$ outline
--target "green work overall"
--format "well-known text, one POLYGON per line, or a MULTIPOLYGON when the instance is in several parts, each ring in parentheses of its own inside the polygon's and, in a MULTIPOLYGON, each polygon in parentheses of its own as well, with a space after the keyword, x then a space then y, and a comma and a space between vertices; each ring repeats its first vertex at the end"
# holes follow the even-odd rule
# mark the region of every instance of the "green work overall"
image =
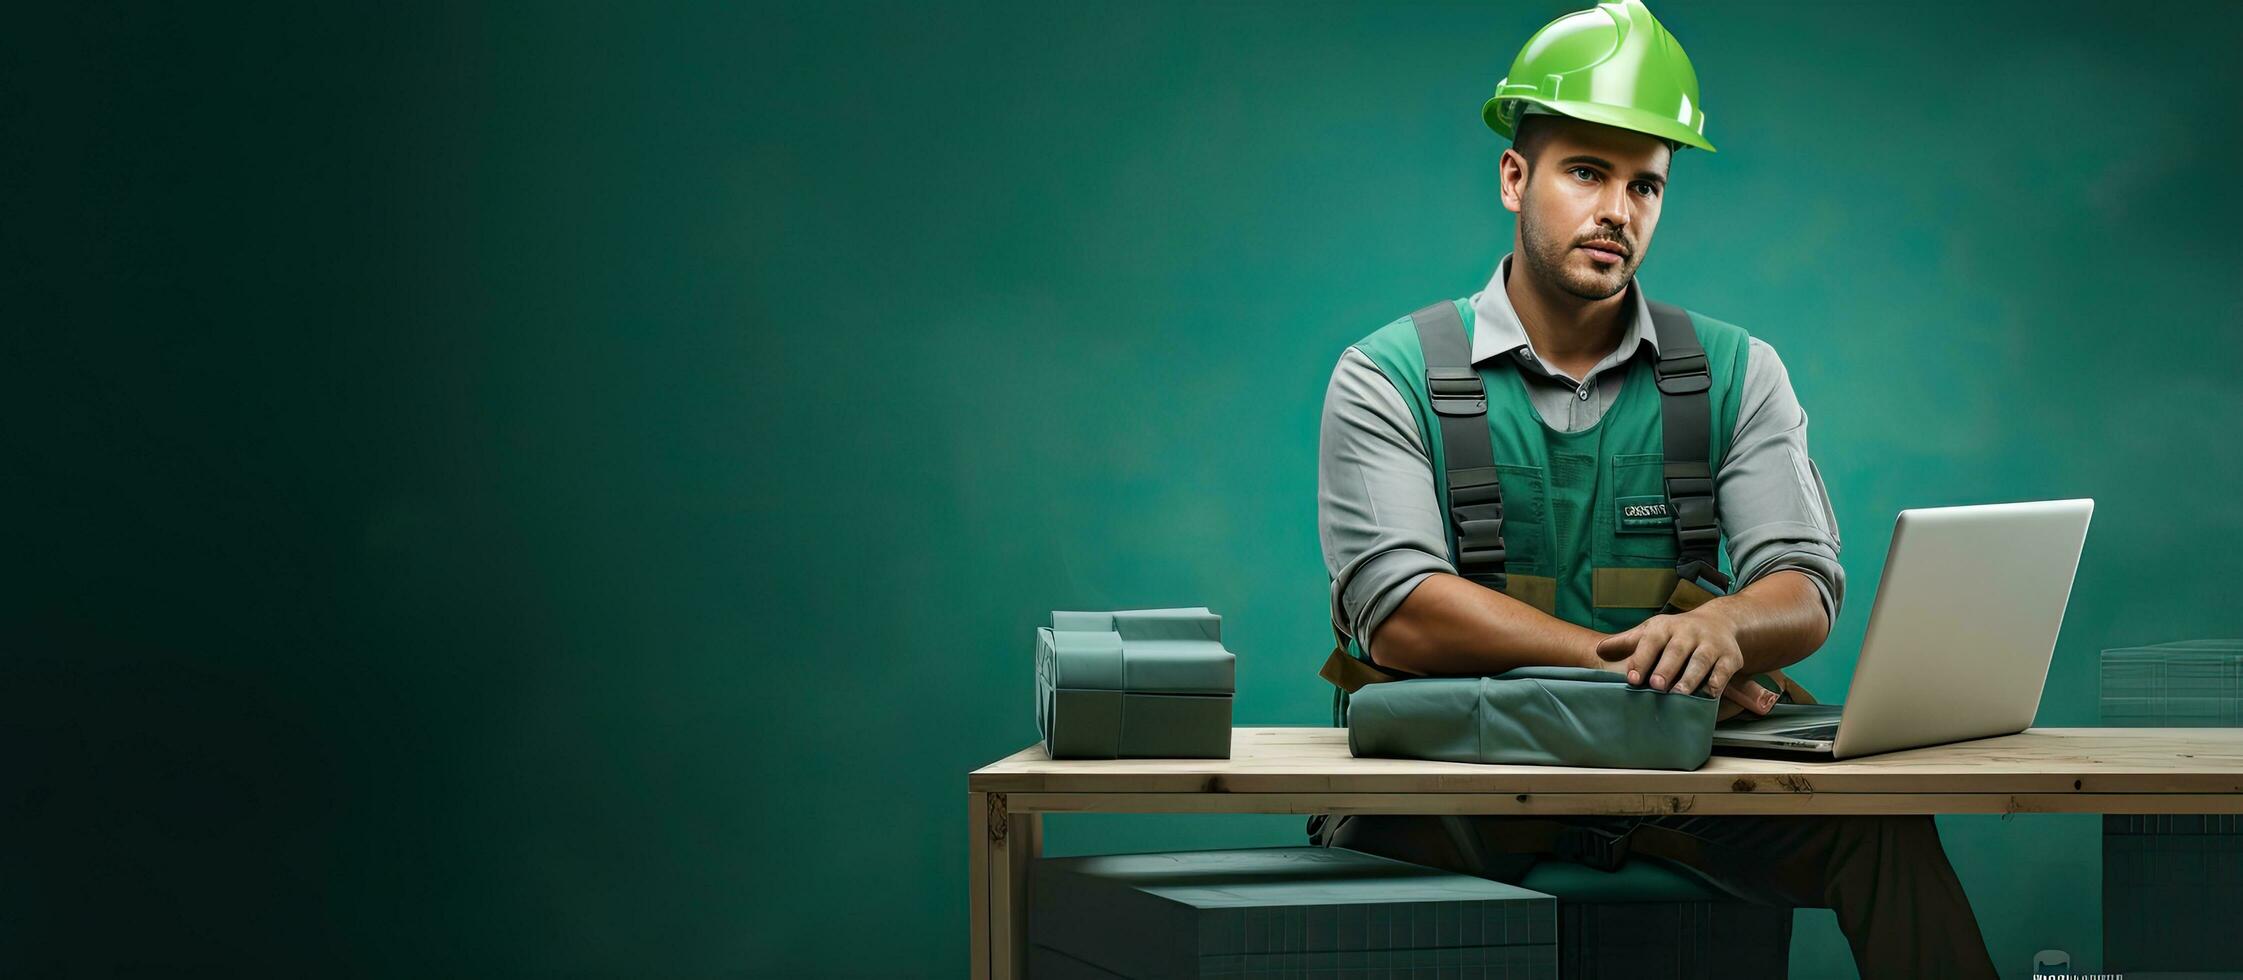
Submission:
MULTIPOLYGON (((1541 420, 1517 371, 1502 361, 1476 367, 1486 393, 1486 411, 1502 493, 1507 594, 1567 622, 1613 634, 1636 626, 1665 606, 1676 586, 1677 542, 1664 484, 1660 394, 1649 357, 1638 357, 1629 366, 1619 395, 1597 423, 1579 432, 1560 432, 1541 420)), ((1431 458, 1437 500, 1448 500, 1444 447, 1437 430, 1417 333, 1405 317, 1354 344, 1395 386, 1411 410, 1431 458)), ((1706 392, 1711 418, 1708 458, 1719 466, 1735 428, 1750 343, 1743 328, 1694 314, 1690 318, 1704 352, 1711 385, 1706 392)), ((1469 347, 1475 320, 1470 303, 1455 301, 1469 347)), ((1454 528, 1449 529, 1451 553, 1456 551, 1454 528)))

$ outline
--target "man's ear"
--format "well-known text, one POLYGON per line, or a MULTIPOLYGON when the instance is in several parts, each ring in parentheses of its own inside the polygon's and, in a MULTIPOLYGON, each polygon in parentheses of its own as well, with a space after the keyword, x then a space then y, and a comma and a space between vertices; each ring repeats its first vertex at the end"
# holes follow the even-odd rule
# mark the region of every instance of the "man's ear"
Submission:
POLYGON ((1498 160, 1499 195, 1504 208, 1517 214, 1523 205, 1523 198, 1528 172, 1525 158, 1513 148, 1506 148, 1498 160))

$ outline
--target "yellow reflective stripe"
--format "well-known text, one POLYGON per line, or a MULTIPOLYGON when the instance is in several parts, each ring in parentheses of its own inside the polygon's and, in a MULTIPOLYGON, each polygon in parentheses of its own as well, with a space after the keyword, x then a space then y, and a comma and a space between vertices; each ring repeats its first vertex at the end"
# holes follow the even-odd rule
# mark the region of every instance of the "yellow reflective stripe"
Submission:
POLYGON ((1556 616, 1557 580, 1553 577, 1507 574, 1505 593, 1518 600, 1532 606, 1547 615, 1556 616))
POLYGON ((1595 568, 1592 574, 1592 602, 1596 608, 1662 608, 1677 591, 1678 576, 1673 568, 1595 568))
POLYGON ((1693 581, 1677 579, 1673 592, 1668 602, 1678 612, 1687 612, 1713 599, 1716 595, 1693 581))
POLYGON ((1328 656, 1326 662, 1319 671, 1319 676, 1350 694, 1370 684, 1406 679, 1385 673, 1352 656, 1343 648, 1335 648, 1328 656))

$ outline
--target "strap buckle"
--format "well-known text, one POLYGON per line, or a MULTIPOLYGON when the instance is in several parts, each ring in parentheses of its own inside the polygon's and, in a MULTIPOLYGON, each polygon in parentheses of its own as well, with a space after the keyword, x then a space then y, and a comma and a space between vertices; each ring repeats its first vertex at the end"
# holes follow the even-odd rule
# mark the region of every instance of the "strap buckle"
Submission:
POLYGON ((1468 578, 1496 574, 1508 562, 1507 548, 1498 544, 1485 547, 1460 547, 1459 573, 1468 578))
POLYGON ((1706 356, 1701 352, 1659 359, 1654 363, 1658 389, 1665 394, 1676 395, 1700 393, 1710 390, 1710 373, 1706 356))
POLYGON ((1716 546, 1720 536, 1720 531, 1715 515, 1713 501, 1705 497, 1674 497, 1675 523, 1679 544, 1684 550, 1710 549, 1716 546))
POLYGON ((1472 583, 1496 592, 1507 592, 1507 573, 1499 571, 1474 571, 1468 564, 1458 567, 1459 576, 1472 583))
POLYGON ((1501 534, 1503 522, 1499 505, 1494 505, 1495 517, 1468 520, 1459 516, 1456 521, 1457 543, 1457 571, 1461 576, 1501 592, 1504 586, 1503 570, 1508 560, 1507 549, 1501 534))
POLYGON ((1467 552, 1504 551, 1501 532, 1504 522, 1499 509, 1496 516, 1482 519, 1460 518, 1456 522, 1460 548, 1467 552))
POLYGON ((1501 533, 1504 522, 1499 505, 1495 505, 1495 516, 1489 518, 1456 520, 1458 575, 1501 592, 1504 585, 1503 571, 1508 560, 1507 548, 1501 533))
POLYGON ((1710 552, 1717 547, 1720 534, 1718 518, 1714 499, 1715 485, 1710 467, 1703 460, 1669 460, 1664 466, 1664 485, 1671 508, 1679 545, 1684 552, 1700 550, 1710 552))
POLYGON ((1503 537, 1505 518, 1498 470, 1491 466, 1456 470, 1449 472, 1449 518, 1456 536, 1457 573, 1478 584, 1500 591, 1504 584, 1502 570, 1508 556, 1503 537))
POLYGON ((1486 413, 1485 387, 1477 373, 1471 369, 1429 368, 1426 373, 1430 401, 1437 414, 1455 417, 1482 415, 1486 413))

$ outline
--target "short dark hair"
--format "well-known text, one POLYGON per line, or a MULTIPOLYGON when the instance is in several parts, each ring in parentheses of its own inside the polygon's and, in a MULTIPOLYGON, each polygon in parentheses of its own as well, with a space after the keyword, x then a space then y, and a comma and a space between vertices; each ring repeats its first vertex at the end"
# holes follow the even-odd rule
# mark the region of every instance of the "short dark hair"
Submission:
POLYGON ((1514 135, 1511 148, 1516 151, 1524 158, 1529 176, 1533 175, 1533 165, 1540 151, 1552 136, 1552 128, 1547 123, 1548 116, 1538 113, 1521 115, 1515 124, 1514 135))

